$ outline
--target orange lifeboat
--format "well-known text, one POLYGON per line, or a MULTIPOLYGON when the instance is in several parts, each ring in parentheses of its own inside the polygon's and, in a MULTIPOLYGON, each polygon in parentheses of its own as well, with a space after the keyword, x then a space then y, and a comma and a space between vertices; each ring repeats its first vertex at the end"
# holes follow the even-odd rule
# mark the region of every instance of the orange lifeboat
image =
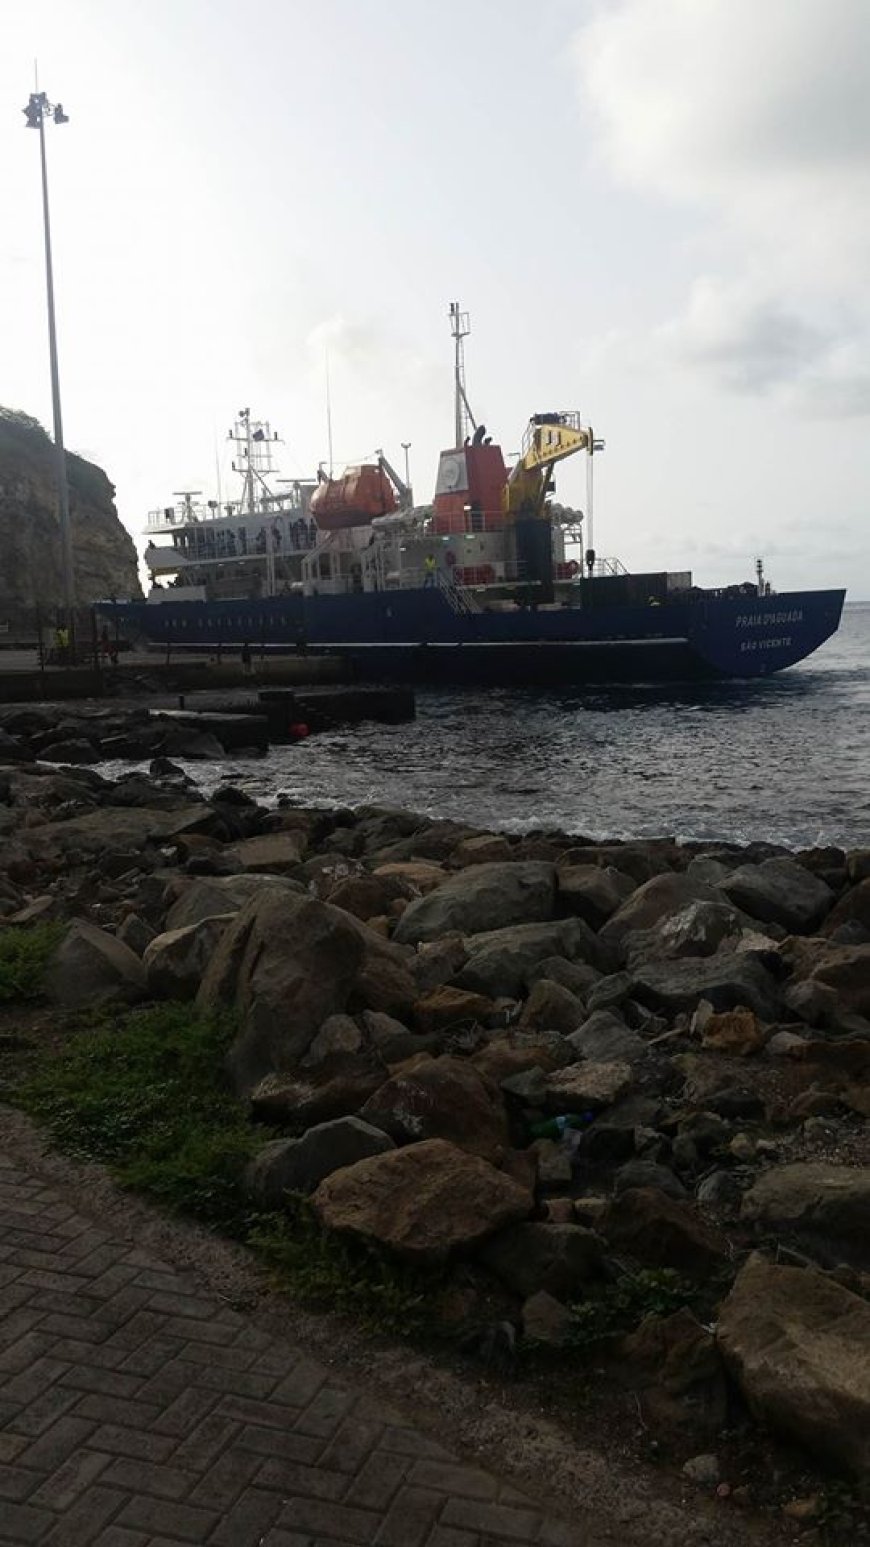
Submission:
POLYGON ((310 512, 319 529, 329 532, 347 529, 369 524, 376 517, 392 514, 398 507, 395 490, 384 469, 379 464, 365 464, 347 468, 341 478, 328 478, 321 472, 318 486, 311 496, 310 512))

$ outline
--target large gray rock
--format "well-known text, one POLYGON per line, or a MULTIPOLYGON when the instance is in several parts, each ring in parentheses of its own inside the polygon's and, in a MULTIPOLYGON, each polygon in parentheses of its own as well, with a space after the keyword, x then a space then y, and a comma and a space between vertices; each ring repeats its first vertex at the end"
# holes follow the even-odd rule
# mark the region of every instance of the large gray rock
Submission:
POLYGON ((472 1250, 501 1228, 527 1216, 530 1205, 528 1189, 486 1161, 440 1139, 432 1139, 342 1168, 326 1178, 314 1194, 314 1207, 326 1228, 384 1246, 415 1262, 442 1262, 454 1252, 472 1250))
POLYGON ((28 842, 33 851, 52 850, 63 852, 73 850, 98 856, 109 850, 139 850, 149 842, 167 842, 184 833, 203 831, 214 822, 214 814, 211 808, 201 803, 170 810, 153 808, 105 806, 61 822, 50 822, 28 833, 28 842))
POLYGON ((263 894, 267 888, 299 896, 307 895, 305 888, 295 881, 285 877, 240 873, 235 875, 202 878, 191 883, 169 909, 165 923, 166 930, 174 930, 198 923, 207 917, 239 911, 251 897, 263 894))
POLYGON ((613 867, 602 868, 592 865, 573 865, 558 869, 558 905, 561 912, 581 918, 594 929, 600 928, 620 907, 636 889, 636 881, 613 867))
POLYGON ((668 872, 655 876, 636 889, 600 929, 600 937, 615 949, 620 950, 627 935, 648 930, 663 923, 668 917, 680 913, 691 903, 722 901, 717 892, 706 883, 684 873, 668 872))
POLYGON ((281 875, 294 870, 303 858, 307 844, 306 834, 298 829, 288 831, 270 833, 245 839, 227 848, 224 854, 243 872, 281 875))
POLYGON ((525 1298, 538 1290, 543 1290, 560 1299, 575 1297, 589 1281, 600 1278, 603 1273, 603 1255, 601 1243, 592 1231, 575 1224, 555 1224, 544 1222, 522 1222, 502 1231, 485 1244, 480 1253, 480 1259, 509 1288, 525 1298))
POLYGON ((744 921, 737 909, 723 901, 693 901, 675 913, 666 915, 659 923, 648 929, 628 933, 623 940, 626 961, 630 968, 649 962, 711 956, 725 939, 739 936, 744 921))
POLYGON ((717 1341, 725 1360, 755 1415, 774 1429, 803 1444, 813 1454, 825 1454, 837 1465, 845 1464, 860 1475, 870 1473, 870 1304, 833 1280, 811 1270, 775 1265, 755 1255, 744 1266, 719 1313, 717 1341))
POLYGON ((147 974, 142 962, 132 950, 112 935, 83 920, 75 920, 69 927, 48 963, 45 980, 46 992, 51 1001, 64 1009, 75 1010, 113 1003, 132 1004, 144 998, 147 990, 147 974))
POLYGON ((385 1133, 356 1116, 348 1116, 316 1125, 297 1138, 275 1140, 265 1145, 250 1164, 246 1173, 246 1186, 257 1202, 268 1208, 281 1207, 287 1192, 312 1193, 322 1180, 336 1170, 393 1149, 393 1140, 385 1133))
POLYGON ((718 1012, 744 1005, 752 1009, 763 1019, 771 1021, 777 1018, 779 1002, 778 984, 762 963, 748 953, 728 953, 721 956, 646 964, 631 973, 630 996, 653 1009, 673 1013, 694 1008, 700 998, 708 999, 718 1012))
POLYGON ((572 959, 596 959, 598 948, 595 936, 581 919, 571 918, 547 923, 517 925, 472 936, 464 941, 470 957, 454 979, 456 985, 494 998, 504 995, 515 997, 519 995, 536 967, 543 959, 557 956, 572 959))
POLYGON ((790 1231, 821 1247, 825 1256, 836 1263, 845 1255, 852 1261, 870 1268, 870 1167, 836 1165, 818 1161, 803 1161, 773 1167, 763 1173, 743 1199, 742 1216, 777 1231, 790 1231))
POLYGON ((228 1066, 239 1090, 249 1090, 271 1071, 291 1069, 308 1049, 317 1031, 329 1015, 343 1011, 366 954, 362 928, 354 919, 325 903, 268 889, 252 897, 226 930, 204 977, 197 997, 201 1008, 224 1006, 236 1010, 242 1028, 229 1053, 228 1066))
POLYGON ((451 877, 435 890, 411 903, 402 916, 395 931, 397 942, 415 945, 455 931, 472 934, 516 924, 547 920, 553 917, 555 898, 555 867, 548 863, 529 861, 470 866, 451 877))
POLYGON ((777 923, 794 932, 807 932, 824 919, 834 905, 834 894, 825 882, 788 856, 766 859, 760 865, 745 865, 734 871, 720 883, 720 888, 735 905, 762 922, 777 923))
POLYGON ((648 1046, 636 1032, 628 1028, 618 1016, 607 1010, 597 1010, 566 1038, 579 1057, 591 1060, 617 1060, 630 1063, 646 1056, 648 1046))
POLYGON ((222 937, 235 915, 211 916, 196 924, 162 933, 149 943, 142 958, 147 973, 149 992, 157 997, 185 1000, 195 998, 206 970, 222 937))

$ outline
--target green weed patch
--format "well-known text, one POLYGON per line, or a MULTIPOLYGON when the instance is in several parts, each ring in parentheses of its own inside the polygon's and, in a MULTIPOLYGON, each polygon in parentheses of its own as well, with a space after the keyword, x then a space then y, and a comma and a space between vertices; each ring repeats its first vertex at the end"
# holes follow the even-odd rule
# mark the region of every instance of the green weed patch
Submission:
POLYGON ((63 935, 65 925, 58 923, 49 923, 26 928, 7 927, 0 932, 0 1005, 39 999, 43 993, 47 963, 63 935))

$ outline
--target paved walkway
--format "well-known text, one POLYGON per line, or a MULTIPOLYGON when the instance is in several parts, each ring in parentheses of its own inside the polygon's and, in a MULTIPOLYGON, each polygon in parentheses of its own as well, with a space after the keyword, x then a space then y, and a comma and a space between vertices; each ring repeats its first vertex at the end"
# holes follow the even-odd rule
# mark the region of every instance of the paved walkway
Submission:
POLYGON ((0 1156, 0 1547, 44 1542, 49 1547, 159 1547, 200 1542, 225 1547, 325 1547, 338 1543, 398 1547, 581 1547, 575 1528, 543 1518, 535 1504, 489 1472, 462 1462, 402 1418, 335 1379, 333 1372, 289 1343, 270 1336, 184 1275, 75 1212, 39 1178, 25 1174, 0 1156))

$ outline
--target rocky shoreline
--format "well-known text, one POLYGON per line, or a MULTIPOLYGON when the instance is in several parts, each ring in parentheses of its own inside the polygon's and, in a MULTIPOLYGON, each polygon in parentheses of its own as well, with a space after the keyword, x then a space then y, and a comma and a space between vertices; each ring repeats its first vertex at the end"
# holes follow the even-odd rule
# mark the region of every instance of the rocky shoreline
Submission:
POLYGON ((391 809, 266 809, 228 785, 206 800, 168 760, 112 783, 90 767, 55 768, 15 758, 0 769, 0 925, 5 931, 56 920, 61 927, 45 986, 58 1012, 171 999, 234 1012, 238 1028, 226 1069, 251 1118, 278 1131, 252 1161, 246 1180, 254 1202, 279 1209, 289 1193, 306 1197, 323 1228, 440 1275, 439 1304, 474 1354, 509 1369, 524 1346, 563 1356, 627 1284, 686 1289, 686 1303, 646 1315, 631 1331, 605 1325, 600 1344, 609 1378, 631 1386, 645 1432, 660 1436, 701 1489, 730 1491, 719 1461, 723 1433, 743 1414, 822 1464, 861 1478, 870 1472, 870 927, 870 851, 651 842, 601 844, 552 832, 513 837, 391 809))

